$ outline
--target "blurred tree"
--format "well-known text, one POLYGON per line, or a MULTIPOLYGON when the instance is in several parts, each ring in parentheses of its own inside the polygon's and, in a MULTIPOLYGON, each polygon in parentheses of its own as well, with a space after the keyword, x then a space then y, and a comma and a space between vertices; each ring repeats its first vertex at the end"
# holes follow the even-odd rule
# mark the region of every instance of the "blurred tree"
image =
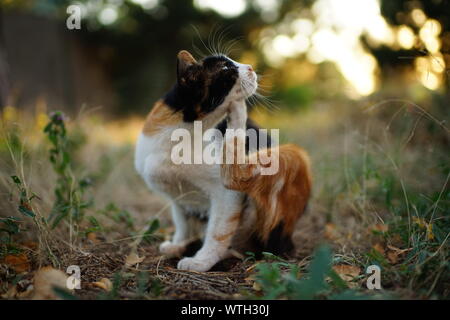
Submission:
MULTIPOLYGON (((261 0, 245 0, 246 7, 238 14, 232 16, 222 15, 213 10, 205 10, 198 7, 201 1, 189 0, 83 0, 76 1, 66 0, 0 0, 0 7, 5 15, 10 11, 24 11, 54 19, 61 24, 61 31, 70 39, 75 38, 96 66, 102 69, 111 82, 119 100, 117 104, 121 111, 143 111, 172 84, 175 78, 175 56, 178 50, 183 49, 197 48, 206 53, 205 47, 212 46, 217 48, 218 43, 227 46, 227 41, 240 39, 231 55, 235 52, 254 51, 259 63, 259 69, 263 71, 266 66, 259 45, 258 38, 262 29, 268 26, 276 26, 285 19, 293 19, 306 13, 309 19, 314 19, 308 12, 316 1, 310 0, 280 0, 269 10, 261 9, 261 0), (83 7, 82 30, 74 31, 65 29, 66 7, 74 2, 83 7)), ((449 0, 380 0, 381 12, 391 26, 406 26, 413 31, 416 42, 410 49, 395 45, 374 46, 366 39, 362 39, 366 46, 377 60, 381 70, 381 75, 388 77, 402 68, 410 70, 417 66, 417 57, 431 57, 437 61, 441 59, 444 67, 450 65, 450 35, 449 31, 450 9, 449 0), (428 42, 423 30, 425 24, 434 18, 439 23, 430 25, 440 27, 438 35, 438 49, 436 43, 428 42)), ((279 88, 281 92, 286 92, 282 99, 288 94, 287 104, 295 106, 295 99, 300 99, 298 90, 303 86, 301 82, 289 84, 296 89, 279 88)), ((447 92, 449 87, 448 74, 443 74, 447 92)), ((278 29, 274 28, 272 36, 276 37, 278 29)), ((310 97, 309 92, 300 97, 310 97)), ((194 49, 194 56, 201 53, 194 49)), ((0 60, 0 77, 2 63, 0 60)), ((303 102, 308 103, 309 98, 303 102)))
MULTIPOLYGON (((9 84, 8 73, 7 68, 8 68, 5 55, 4 43, 4 39, 3 38, 2 33, 0 33, 0 107, 2 107, 8 105, 8 98, 10 94, 9 91, 9 84)), ((2 11, 0 7, 0 27, 2 24, 2 11)))
MULTIPOLYGON (((372 47, 371 51, 378 60, 383 72, 386 74, 388 69, 397 69, 405 65, 412 67, 417 62, 415 58, 420 57, 429 57, 433 64, 443 67, 443 87, 446 92, 450 93, 450 13, 450 0, 380 0, 381 12, 390 25, 398 26, 406 26, 413 31, 415 38, 415 44, 409 49, 385 46, 379 47, 372 47)), ((432 69, 431 65, 425 67, 432 69)), ((425 72, 431 72, 430 69, 425 72)))
POLYGON ((215 50, 220 46, 227 47, 229 40, 240 39, 238 45, 242 49, 252 46, 247 37, 243 36, 264 23, 257 12, 252 8, 232 19, 225 19, 215 12, 199 10, 192 1, 164 0, 150 1, 151 7, 146 8, 142 5, 143 1, 121 0, 82 0, 78 1, 60 0, 22 0, 14 1, 0 0, 0 4, 5 10, 30 12, 54 19, 58 19, 63 27, 61 31, 67 34, 68 38, 75 36, 87 52, 106 73, 111 80, 119 98, 118 104, 121 111, 145 109, 171 85, 175 78, 175 58, 178 50, 195 47, 200 49, 194 55, 202 53, 209 54, 208 49, 215 50), (81 30, 66 30, 65 23, 67 6, 73 3, 81 5, 84 11, 81 30), (223 26, 216 22, 221 21, 223 26))

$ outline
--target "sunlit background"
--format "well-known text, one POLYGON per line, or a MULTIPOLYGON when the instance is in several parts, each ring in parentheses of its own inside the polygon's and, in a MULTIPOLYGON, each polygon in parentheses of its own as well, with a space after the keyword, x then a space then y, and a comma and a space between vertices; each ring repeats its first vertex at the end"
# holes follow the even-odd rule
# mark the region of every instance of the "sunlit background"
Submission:
MULTIPOLYGON (((419 1, 405 1, 405 7, 411 9, 403 20, 413 24, 413 26, 402 24, 395 26, 389 24, 383 16, 380 9, 380 0, 317 0, 308 9, 289 12, 273 25, 265 27, 258 31, 256 42, 259 49, 263 52, 265 61, 270 66, 275 68, 280 67, 290 58, 305 58, 312 64, 319 64, 325 61, 333 62, 341 74, 351 86, 352 90, 350 94, 364 96, 371 94, 377 89, 379 68, 376 58, 364 44, 361 38, 365 37, 370 47, 375 48, 386 46, 394 50, 399 49, 409 50, 414 48, 426 50, 427 57, 416 58, 411 56, 415 63, 415 71, 421 84, 434 91, 442 86, 446 68, 444 57, 440 51, 442 47, 440 37, 443 30, 439 21, 428 17, 421 8, 419 1)), ((234 17, 243 14, 248 5, 252 5, 260 12, 262 20, 269 23, 278 20, 280 2, 273 0, 257 0, 250 4, 243 0, 224 1, 204 0, 196 0, 195 5, 202 10, 212 10, 226 17, 234 17)), ((437 4, 441 1, 431 1, 437 4)))
POLYGON ((269 97, 281 108, 300 109, 309 107, 315 100, 340 98, 361 99, 387 87, 402 94, 414 91, 413 98, 422 97, 429 91, 446 92, 448 87, 448 66, 450 62, 449 3, 445 0, 420 1, 412 0, 381 1, 377 0, 283 0, 201 0, 185 1, 163 0, 103 0, 63 1, 1 0, 2 34, 0 42, 2 64, 0 70, 2 89, 0 93, 2 106, 13 105, 27 107, 45 104, 51 108, 61 105, 72 108, 81 106, 100 107, 106 112, 139 114, 150 106, 154 100, 161 96, 174 80, 174 56, 179 49, 188 49, 198 56, 214 51, 228 53, 234 58, 254 65, 261 76, 261 93, 269 97), (79 5, 82 15, 81 30, 66 30, 65 19, 69 16, 65 9, 72 4, 79 5), (32 51, 36 57, 34 63, 28 54, 32 51))

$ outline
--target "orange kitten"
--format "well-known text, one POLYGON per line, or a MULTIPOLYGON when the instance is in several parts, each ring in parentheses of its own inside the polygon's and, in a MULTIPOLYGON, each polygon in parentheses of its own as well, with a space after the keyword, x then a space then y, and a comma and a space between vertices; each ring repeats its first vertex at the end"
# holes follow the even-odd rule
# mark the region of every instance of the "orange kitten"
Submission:
MULTIPOLYGON (((310 196, 312 182, 309 157, 303 149, 293 144, 287 144, 257 151, 245 157, 245 163, 241 164, 237 163, 238 147, 239 143, 244 143, 242 136, 237 135, 227 139, 224 145, 224 159, 230 151, 234 157, 234 163, 228 165, 225 160, 221 167, 221 175, 226 188, 246 193, 256 206, 256 222, 254 231, 262 243, 262 247, 266 250, 276 254, 288 252, 292 248, 291 235, 298 219, 305 210, 310 196), (278 171, 272 175, 264 175, 262 171, 270 165, 262 162, 261 158, 267 158, 268 153, 271 158, 278 157, 278 171), (270 235, 275 231, 275 242, 270 243, 270 235)), ((247 114, 245 104, 237 103, 230 108, 229 121, 229 127, 237 129, 245 129, 246 116, 247 114)))

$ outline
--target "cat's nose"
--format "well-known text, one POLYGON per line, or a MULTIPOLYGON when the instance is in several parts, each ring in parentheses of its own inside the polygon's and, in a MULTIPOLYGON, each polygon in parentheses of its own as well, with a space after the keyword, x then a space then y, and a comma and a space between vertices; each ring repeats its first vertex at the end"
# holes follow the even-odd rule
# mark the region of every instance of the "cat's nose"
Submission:
POLYGON ((249 72, 253 72, 253 70, 252 66, 248 65, 248 70, 249 72))

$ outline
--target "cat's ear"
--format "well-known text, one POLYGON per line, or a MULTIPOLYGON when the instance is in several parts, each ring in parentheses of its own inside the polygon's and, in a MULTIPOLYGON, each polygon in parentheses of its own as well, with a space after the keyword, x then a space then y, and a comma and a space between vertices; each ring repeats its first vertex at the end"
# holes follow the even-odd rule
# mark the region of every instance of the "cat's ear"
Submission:
POLYGON ((181 80, 185 72, 188 68, 190 66, 196 63, 197 62, 194 58, 189 52, 185 50, 182 50, 178 53, 177 58, 177 80, 181 80))

